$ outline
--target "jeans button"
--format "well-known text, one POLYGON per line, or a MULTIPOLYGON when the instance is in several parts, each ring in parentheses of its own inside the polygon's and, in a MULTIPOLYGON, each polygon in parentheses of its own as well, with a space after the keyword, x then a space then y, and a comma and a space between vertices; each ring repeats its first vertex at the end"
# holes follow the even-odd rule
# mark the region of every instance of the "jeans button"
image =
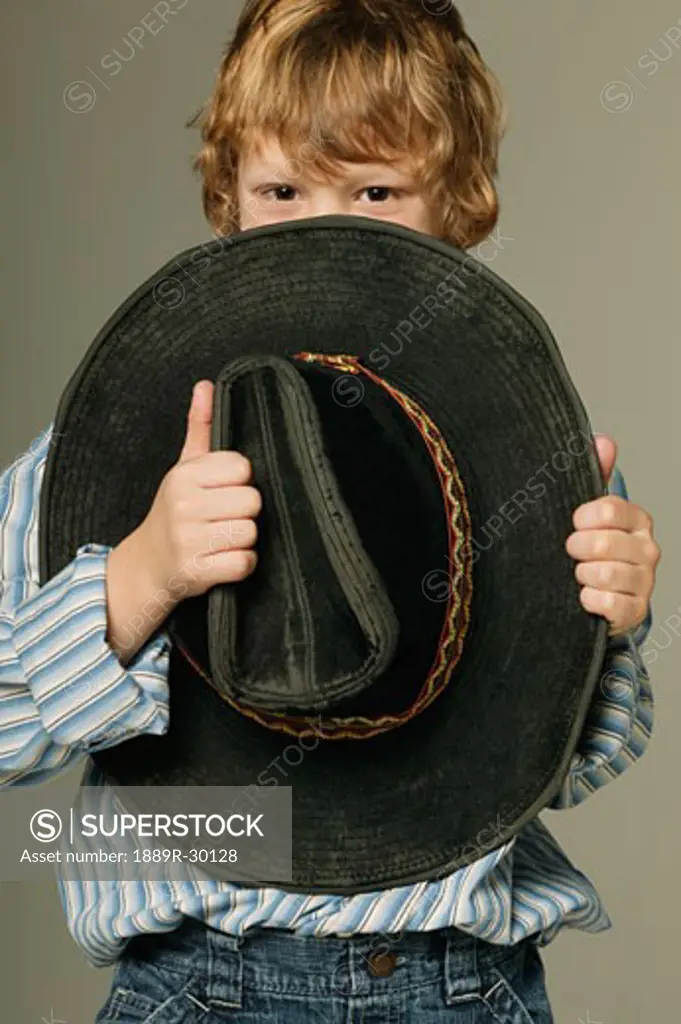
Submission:
POLYGON ((387 977, 391 975, 395 968, 397 960, 396 954, 391 951, 386 952, 374 953, 368 957, 368 963, 371 974, 376 977, 387 977))

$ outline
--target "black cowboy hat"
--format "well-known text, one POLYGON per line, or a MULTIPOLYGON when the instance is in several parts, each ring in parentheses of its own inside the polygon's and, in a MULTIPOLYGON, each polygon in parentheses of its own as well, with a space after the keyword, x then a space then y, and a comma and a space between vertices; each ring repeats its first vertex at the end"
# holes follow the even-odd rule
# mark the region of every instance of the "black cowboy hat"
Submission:
POLYGON ((170 616, 170 725, 164 736, 141 736, 92 755, 113 783, 124 786, 244 786, 262 783, 263 770, 297 743, 304 754, 286 774, 293 796, 293 876, 260 880, 293 891, 359 892, 443 876, 481 856, 479 834, 493 832, 484 849, 499 847, 550 802, 562 784, 601 668, 608 623, 581 608, 573 561, 564 549, 576 507, 605 493, 588 418, 547 325, 531 305, 480 261, 440 240, 366 217, 331 216, 254 229, 182 252, 134 292, 101 329, 61 397, 42 487, 40 515, 41 583, 56 575, 87 541, 115 546, 144 520, 164 475, 180 457, 192 387, 199 378, 216 381, 212 447, 237 449, 249 457, 262 498, 256 571, 247 579, 182 601, 170 616))

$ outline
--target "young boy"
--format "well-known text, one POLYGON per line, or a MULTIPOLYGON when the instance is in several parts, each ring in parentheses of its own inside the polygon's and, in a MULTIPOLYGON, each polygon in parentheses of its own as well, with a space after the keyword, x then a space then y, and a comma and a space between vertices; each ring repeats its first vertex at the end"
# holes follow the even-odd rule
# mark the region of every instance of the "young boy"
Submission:
MULTIPOLYGON (((597 893, 537 818, 513 840, 445 879, 351 896, 293 894, 215 882, 200 884, 59 882, 70 931, 94 966, 117 965, 113 986, 96 1022, 165 1024, 229 1019, 253 1022, 458 1021, 465 1023, 552 1021, 539 951, 565 926, 600 932, 611 924, 597 893)), ((202 121, 203 146, 195 164, 202 174, 205 212, 218 236, 285 219, 345 213, 385 219, 469 247, 487 238, 497 223, 496 167, 504 116, 496 84, 452 5, 412 0, 248 0, 202 121)), ((195 388, 182 455, 161 484, 145 522, 114 549, 86 543, 66 569, 38 588, 36 530, 40 485, 52 427, 48 428, 0 480, 0 782, 4 785, 43 781, 89 753, 145 732, 160 734, 168 727, 168 636, 161 628, 169 607, 150 617, 150 597, 191 563, 190 593, 198 595, 217 583, 244 579, 254 568, 260 497, 250 482, 250 465, 239 453, 210 452, 211 381, 195 388), (216 553, 210 521, 219 503, 221 517, 234 520, 229 547, 216 553), (88 673, 93 682, 79 702, 64 696, 67 686, 88 673), (131 640, 129 622, 145 621, 131 640)), ((553 809, 574 806, 641 756, 651 734, 652 696, 641 648, 651 624, 650 599, 660 554, 649 514, 628 500, 613 441, 602 435, 596 445, 610 494, 574 510, 574 532, 566 539, 585 608, 610 620, 609 646, 580 745, 553 809)), ((89 761, 90 781, 102 783, 89 761)))

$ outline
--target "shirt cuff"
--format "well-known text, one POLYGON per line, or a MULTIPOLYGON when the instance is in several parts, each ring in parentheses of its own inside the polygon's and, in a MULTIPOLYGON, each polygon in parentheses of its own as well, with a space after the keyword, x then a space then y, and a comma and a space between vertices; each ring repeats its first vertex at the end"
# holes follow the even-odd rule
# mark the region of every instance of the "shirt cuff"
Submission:
POLYGON ((168 728, 169 710, 167 678, 171 642, 166 631, 157 631, 124 668, 106 640, 107 627, 106 577, 109 546, 89 542, 78 548, 75 558, 34 594, 21 603, 15 612, 14 646, 29 688, 44 727, 57 743, 92 751, 114 745, 141 733, 163 734, 168 728))
POLYGON ((578 748, 572 758, 570 769, 558 794, 548 806, 553 809, 565 809, 579 804, 589 795, 620 775, 643 755, 651 739, 654 717, 654 698, 642 648, 651 626, 652 616, 649 609, 645 620, 635 629, 610 637, 599 679, 596 686, 578 748))

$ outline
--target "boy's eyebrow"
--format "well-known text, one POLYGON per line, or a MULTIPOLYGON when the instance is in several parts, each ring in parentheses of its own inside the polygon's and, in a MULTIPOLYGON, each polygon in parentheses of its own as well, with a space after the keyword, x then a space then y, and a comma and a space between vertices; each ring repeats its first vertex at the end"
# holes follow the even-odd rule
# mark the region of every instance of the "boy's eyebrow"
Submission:
POLYGON ((353 179, 366 177, 367 174, 379 173, 380 174, 391 173, 399 177, 412 176, 413 170, 406 166, 397 166, 386 161, 377 160, 353 164, 344 167, 344 175, 348 178, 353 179))
MULTIPOLYGON (((414 172, 412 168, 402 166, 398 167, 383 161, 373 161, 358 163, 345 163, 340 170, 344 179, 349 181, 358 180, 369 175, 379 174, 383 175, 390 174, 400 178, 413 177, 414 172)), ((301 170, 296 174, 286 174, 286 162, 280 162, 269 160, 263 160, 259 162, 253 161, 244 171, 244 176, 247 180, 266 178, 271 178, 278 180, 306 177, 304 163, 301 170)))

